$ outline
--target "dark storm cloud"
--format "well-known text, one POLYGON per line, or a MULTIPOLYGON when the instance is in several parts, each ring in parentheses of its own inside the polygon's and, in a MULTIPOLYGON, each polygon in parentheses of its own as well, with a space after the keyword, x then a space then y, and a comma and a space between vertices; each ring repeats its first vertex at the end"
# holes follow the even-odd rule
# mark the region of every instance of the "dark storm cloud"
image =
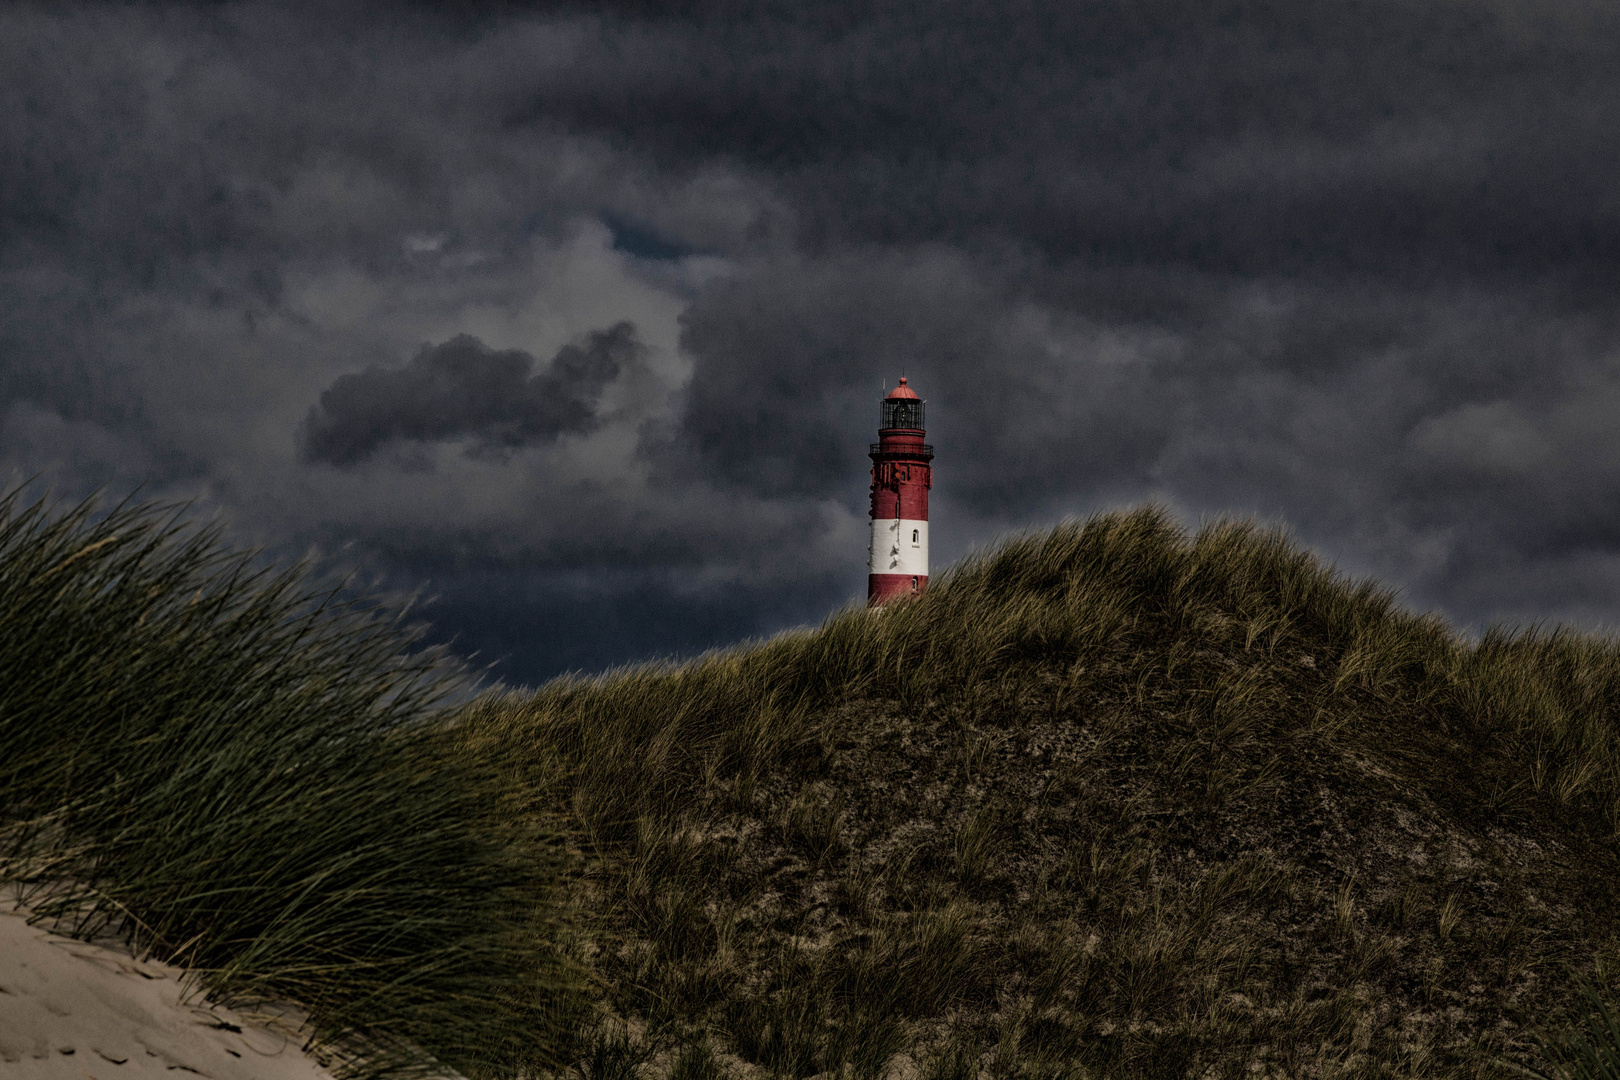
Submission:
POLYGON ((796 194, 806 240, 975 243, 1004 232, 1057 256, 1081 255, 1132 266, 1173 264, 1243 274, 1328 268, 1413 273, 1528 269, 1610 277, 1620 248, 1610 162, 1617 13, 1602 5, 1377 2, 1351 5, 1327 0, 985 5, 951 0, 933 5, 806 6, 787 14, 762 7, 729 8, 713 21, 611 21, 513 117, 624 132, 668 157, 736 156, 779 178, 796 194))
POLYGON ((603 388, 644 353, 631 323, 623 322, 562 348, 542 371, 531 376, 534 358, 522 350, 493 350, 471 335, 460 335, 439 345, 425 347, 402 369, 373 368, 339 377, 322 395, 301 429, 301 449, 306 459, 341 466, 355 465, 392 441, 433 442, 472 438, 475 452, 548 444, 564 434, 589 432, 597 426, 596 404, 603 388))
POLYGON ((355 548, 400 575, 445 582, 444 618, 488 655, 530 641, 524 676, 704 644, 810 615, 859 589, 866 448, 880 385, 904 372, 930 401, 938 558, 1009 528, 1152 496, 1190 517, 1231 511, 1280 517, 1355 571, 1375 571, 1463 619, 1620 616, 1620 182, 1620 7, 1581 0, 1382 0, 826 3, 622 4, 292 11, 270 4, 8 7, 0 19, 0 446, 5 468, 80 485, 145 483, 225 507, 259 543, 355 548), (565 348, 580 330, 633 320, 646 353, 615 352, 605 337, 565 348))

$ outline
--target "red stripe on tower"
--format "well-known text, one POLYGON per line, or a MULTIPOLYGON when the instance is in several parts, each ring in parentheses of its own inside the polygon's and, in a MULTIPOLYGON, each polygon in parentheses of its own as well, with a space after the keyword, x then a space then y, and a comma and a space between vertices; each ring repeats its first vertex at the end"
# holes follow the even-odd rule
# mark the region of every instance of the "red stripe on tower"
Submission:
POLYGON ((925 443, 924 401, 908 387, 904 376, 897 387, 882 400, 879 441, 871 446, 872 471, 868 601, 870 606, 923 591, 928 581, 928 493, 931 487, 933 448, 925 443))

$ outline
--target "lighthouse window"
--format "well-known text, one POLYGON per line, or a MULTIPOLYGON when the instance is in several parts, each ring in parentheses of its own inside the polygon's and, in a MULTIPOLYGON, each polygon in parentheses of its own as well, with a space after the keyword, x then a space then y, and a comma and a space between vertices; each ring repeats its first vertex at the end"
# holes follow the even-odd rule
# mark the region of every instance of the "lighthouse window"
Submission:
POLYGON ((924 425, 924 403, 919 400, 884 400, 881 405, 881 427, 887 429, 899 428, 906 429, 922 429, 924 425))
POLYGON ((919 534, 920 530, 914 529, 912 537, 912 543, 915 544, 919 543, 919 534))

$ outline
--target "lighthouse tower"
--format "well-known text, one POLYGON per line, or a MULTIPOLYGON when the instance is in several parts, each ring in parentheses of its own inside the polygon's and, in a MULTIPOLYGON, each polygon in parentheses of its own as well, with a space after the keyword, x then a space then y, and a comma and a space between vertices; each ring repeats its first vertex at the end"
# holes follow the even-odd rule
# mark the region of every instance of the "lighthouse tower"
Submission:
POLYGON ((903 376, 898 386, 882 400, 879 440, 869 451, 873 462, 871 492, 871 541, 869 561, 868 604, 873 606, 898 597, 919 593, 926 587, 928 576, 928 492, 931 487, 933 448, 924 442, 924 402, 908 385, 903 376))

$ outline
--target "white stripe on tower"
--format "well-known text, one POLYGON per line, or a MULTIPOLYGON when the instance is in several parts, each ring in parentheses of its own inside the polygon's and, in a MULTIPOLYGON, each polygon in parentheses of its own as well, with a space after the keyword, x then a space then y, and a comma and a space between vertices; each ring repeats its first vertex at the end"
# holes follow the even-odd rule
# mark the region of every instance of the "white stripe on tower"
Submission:
POLYGON ((928 576, 928 521, 915 519, 872 519, 871 524, 871 543, 868 563, 870 572, 876 574, 897 574, 924 577, 928 576))

